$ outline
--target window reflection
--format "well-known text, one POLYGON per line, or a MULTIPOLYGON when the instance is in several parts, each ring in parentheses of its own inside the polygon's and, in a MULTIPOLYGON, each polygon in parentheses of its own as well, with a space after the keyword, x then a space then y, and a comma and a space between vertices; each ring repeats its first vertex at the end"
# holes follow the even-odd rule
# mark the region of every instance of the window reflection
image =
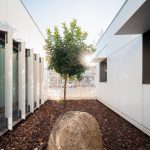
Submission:
POLYGON ((6 127, 5 112, 5 33, 0 32, 0 130, 4 128, 5 127, 6 127))

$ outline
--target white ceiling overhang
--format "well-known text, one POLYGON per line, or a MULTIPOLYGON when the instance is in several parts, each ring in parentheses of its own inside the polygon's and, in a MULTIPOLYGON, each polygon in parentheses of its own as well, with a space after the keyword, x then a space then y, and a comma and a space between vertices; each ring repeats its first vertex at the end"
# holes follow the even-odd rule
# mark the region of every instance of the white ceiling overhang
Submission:
POLYGON ((94 57, 93 59, 92 57, 92 62, 100 62, 106 59, 106 57, 94 57))
POLYGON ((117 31, 116 35, 134 34, 142 34, 149 30, 150 30, 150 0, 148 0, 135 12, 123 26, 117 31))

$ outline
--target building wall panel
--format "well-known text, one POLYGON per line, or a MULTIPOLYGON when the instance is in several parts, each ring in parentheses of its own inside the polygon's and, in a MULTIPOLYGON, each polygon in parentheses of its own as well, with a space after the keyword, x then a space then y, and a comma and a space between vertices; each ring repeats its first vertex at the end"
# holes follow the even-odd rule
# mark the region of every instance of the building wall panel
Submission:
POLYGON ((23 41, 26 43, 26 47, 29 48, 33 48, 35 49, 35 53, 39 53, 42 57, 44 54, 43 47, 44 43, 44 39, 43 37, 36 26, 35 25, 35 24, 22 4, 20 0, 1 0, 0 3, 0 8, 1 12, 0 17, 0 30, 6 30, 11 29, 13 32, 13 38, 22 40, 23 41))
POLYGON ((97 64, 96 79, 96 92, 97 98, 113 110, 115 111, 136 126, 150 136, 150 125, 149 112, 150 114, 149 108, 150 102, 149 104, 150 95, 149 97, 150 89, 150 85, 142 85, 142 74, 143 50, 142 35, 138 34, 134 35, 114 35, 121 27, 140 7, 146 0, 138 0, 136 1, 127 1, 125 5, 109 27, 100 40, 97 45, 97 49, 96 51, 97 57, 107 57, 107 82, 103 83, 99 82, 99 64, 97 64))

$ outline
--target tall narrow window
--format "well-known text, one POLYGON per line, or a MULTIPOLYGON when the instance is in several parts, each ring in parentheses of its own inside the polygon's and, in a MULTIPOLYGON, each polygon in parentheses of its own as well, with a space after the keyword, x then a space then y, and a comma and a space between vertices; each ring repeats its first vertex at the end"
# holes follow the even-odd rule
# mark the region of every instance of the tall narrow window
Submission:
POLYGON ((39 85, 39 91, 40 95, 39 104, 41 104, 41 57, 39 57, 39 64, 40 62, 39 66, 40 64, 39 69, 39 80, 40 78, 39 85))
POLYGON ((6 127, 5 112, 5 36, 7 34, 1 31, 0 32, 0 130, 6 127))
POLYGON ((36 99, 36 95, 37 91, 36 88, 37 90, 36 84, 37 80, 36 82, 36 73, 35 75, 36 71, 36 64, 37 58, 37 54, 34 54, 34 108, 38 107, 37 106, 36 99))
POLYGON ((100 82, 107 82, 107 59, 103 60, 105 61, 100 62, 100 82))
POLYGON ((150 84, 150 29, 149 31, 143 34, 143 84, 150 84))
POLYGON ((19 43, 15 41, 13 41, 13 121, 14 121, 19 118, 18 103, 18 55, 19 47, 19 43))
POLYGON ((37 54, 34 54, 34 58, 36 61, 37 57, 37 54))
POLYGON ((41 57, 39 57, 39 63, 41 63, 41 57))
POLYGON ((26 113, 30 112, 30 106, 28 104, 28 58, 30 55, 30 49, 26 49, 25 56, 25 89, 26 87, 25 91, 25 95, 26 109, 26 113))

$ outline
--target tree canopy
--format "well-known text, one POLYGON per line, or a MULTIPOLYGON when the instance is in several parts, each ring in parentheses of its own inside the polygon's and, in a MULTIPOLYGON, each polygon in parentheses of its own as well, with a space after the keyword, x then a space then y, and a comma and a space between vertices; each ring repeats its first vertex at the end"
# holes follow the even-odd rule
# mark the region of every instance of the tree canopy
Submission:
MULTIPOLYGON (((86 68, 85 66, 82 62, 82 57, 88 50, 90 46, 87 46, 85 43, 86 37, 87 39, 87 32, 81 30, 81 27, 77 25, 77 21, 76 20, 72 20, 69 26, 66 25, 66 23, 62 23, 62 25, 63 33, 60 32, 57 26, 54 27, 54 31, 52 32, 49 27, 47 30, 47 36, 45 48, 47 55, 47 59, 49 67, 49 69, 53 69, 58 73, 67 81, 67 78, 74 77, 78 78, 76 79, 81 79, 82 75, 84 72, 86 68)), ((64 87, 66 86, 65 84, 64 87)))

